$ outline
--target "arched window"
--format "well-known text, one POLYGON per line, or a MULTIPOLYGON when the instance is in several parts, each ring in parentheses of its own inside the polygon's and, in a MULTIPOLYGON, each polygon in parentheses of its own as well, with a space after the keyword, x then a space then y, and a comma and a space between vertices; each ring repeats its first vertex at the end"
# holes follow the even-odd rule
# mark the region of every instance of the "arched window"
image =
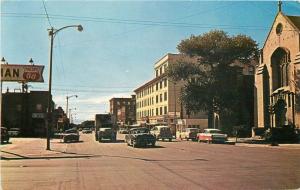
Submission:
POLYGON ((290 63, 289 57, 289 53, 282 48, 279 48, 275 50, 271 57, 272 76, 272 87, 273 91, 274 91, 279 88, 284 86, 288 86, 288 82, 289 78, 288 75, 289 61, 290 63))

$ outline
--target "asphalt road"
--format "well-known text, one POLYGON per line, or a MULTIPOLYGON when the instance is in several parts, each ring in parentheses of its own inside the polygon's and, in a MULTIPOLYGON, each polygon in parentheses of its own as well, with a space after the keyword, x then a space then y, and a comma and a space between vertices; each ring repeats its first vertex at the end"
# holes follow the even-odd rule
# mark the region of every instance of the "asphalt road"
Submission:
POLYGON ((85 134, 81 136, 82 142, 78 143, 71 143, 67 145, 67 152, 73 154, 86 154, 92 157, 86 158, 32 159, 1 161, 1 185, 3 190, 27 190, 40 189, 44 190, 57 189, 75 190, 112 189, 152 189, 156 190, 165 189, 212 189, 214 190, 223 189, 295 189, 300 188, 300 149, 292 149, 277 147, 247 147, 231 145, 225 145, 198 143, 189 141, 175 142, 158 142, 156 148, 135 148, 129 147, 120 140, 123 136, 119 136, 119 141, 116 143, 99 143, 94 140, 94 134, 85 134))

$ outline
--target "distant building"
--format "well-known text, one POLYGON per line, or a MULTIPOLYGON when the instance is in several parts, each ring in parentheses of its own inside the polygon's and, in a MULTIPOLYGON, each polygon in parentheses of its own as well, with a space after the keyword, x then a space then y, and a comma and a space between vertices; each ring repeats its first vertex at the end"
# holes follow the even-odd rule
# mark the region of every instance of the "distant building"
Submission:
POLYGON ((261 128, 280 127, 287 125, 291 125, 300 128, 300 111, 299 107, 300 103, 299 95, 300 65, 300 16, 293 16, 285 15, 281 10, 281 2, 279 2, 278 8, 278 12, 275 18, 272 26, 267 38, 261 51, 260 62, 256 69, 255 82, 255 127, 261 128))
POLYGON ((122 125, 126 124, 130 125, 135 123, 136 121, 136 102, 135 95, 131 95, 133 96, 130 98, 114 98, 110 99, 110 113, 115 116, 116 119, 118 123, 122 125))
MULTIPOLYGON (((10 92, 2 93, 2 113, 1 117, 2 121, 2 125, 7 128, 20 128, 22 136, 45 136, 46 132, 45 122, 47 109, 48 105, 48 91, 32 91, 30 92, 26 92, 22 93, 18 92, 10 92)), ((52 109, 54 108, 54 104, 52 101, 52 109)))
POLYGON ((169 65, 179 60, 187 60, 191 62, 197 61, 193 59, 180 54, 171 54, 169 53, 156 62, 154 66, 155 74, 155 78, 147 82, 141 86, 134 90, 137 96, 136 101, 136 113, 137 123, 159 124, 159 123, 168 125, 174 128, 176 122, 180 127, 192 127, 207 128, 208 122, 207 118, 207 114, 201 113, 194 115, 189 113, 184 108, 180 99, 180 95, 184 82, 179 82, 175 83, 170 80, 166 75, 166 70, 169 65))

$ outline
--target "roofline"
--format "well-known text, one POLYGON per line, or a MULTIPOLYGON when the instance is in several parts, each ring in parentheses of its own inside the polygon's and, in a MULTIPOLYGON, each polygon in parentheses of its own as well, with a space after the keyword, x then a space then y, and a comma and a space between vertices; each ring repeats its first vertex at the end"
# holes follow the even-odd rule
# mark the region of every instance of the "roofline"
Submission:
POLYGON ((181 55, 177 53, 168 53, 166 54, 154 63, 154 66, 166 57, 172 55, 181 55))
POLYGON ((134 90, 135 93, 141 89, 159 80, 165 77, 166 76, 167 76, 165 73, 161 75, 153 79, 152 79, 149 81, 145 83, 141 86, 134 90))
POLYGON ((279 14, 280 14, 285 18, 286 18, 289 24, 291 24, 295 29, 296 27, 296 29, 299 33, 300 31, 288 17, 288 16, 292 16, 290 15, 286 15, 282 13, 284 12, 279 11, 276 15, 271 27, 271 29, 270 29, 268 34, 264 42, 264 44, 262 48, 263 49, 264 49, 267 41, 270 35, 276 20, 279 14))

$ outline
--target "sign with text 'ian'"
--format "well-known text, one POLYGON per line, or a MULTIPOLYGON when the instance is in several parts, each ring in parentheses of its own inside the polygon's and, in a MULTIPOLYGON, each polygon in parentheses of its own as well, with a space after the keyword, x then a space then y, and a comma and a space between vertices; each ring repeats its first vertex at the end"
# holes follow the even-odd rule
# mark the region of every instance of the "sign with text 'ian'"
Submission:
POLYGON ((44 82, 43 76, 42 76, 44 68, 44 66, 40 65, 26 65, 6 64, 1 64, 1 81, 7 81, 26 82, 44 82))

